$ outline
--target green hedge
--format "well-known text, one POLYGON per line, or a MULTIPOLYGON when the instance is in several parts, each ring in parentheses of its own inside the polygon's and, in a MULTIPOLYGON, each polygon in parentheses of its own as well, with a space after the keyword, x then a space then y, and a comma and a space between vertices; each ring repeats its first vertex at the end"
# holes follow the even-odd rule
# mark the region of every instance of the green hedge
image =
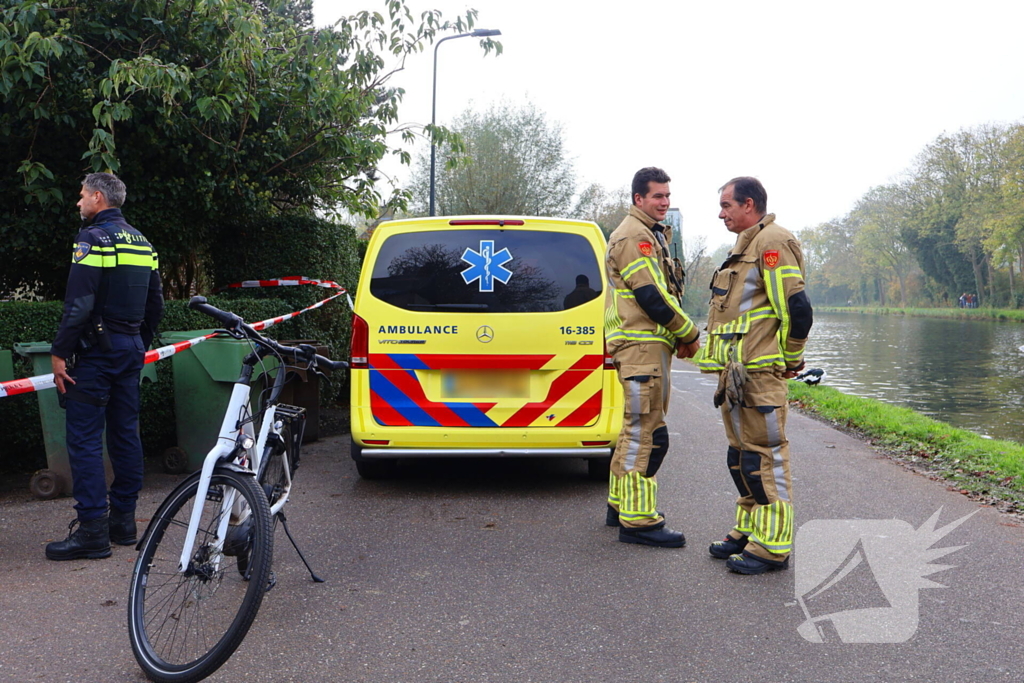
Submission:
MULTIPOLYGON (((29 471, 44 467, 46 463, 36 393, 0 398, 0 433, 4 434, 0 471, 29 471)), ((142 389, 142 409, 140 429, 146 457, 156 457, 175 442, 172 359, 157 362, 157 383, 144 382, 142 389)), ((54 338, 59 324, 62 307, 61 302, 0 302, 0 348, 12 348, 14 343, 48 341, 54 338)), ((348 329, 349 310, 343 298, 268 329, 267 335, 277 339, 311 339, 328 342, 334 358, 346 358, 339 349, 347 348, 349 338, 340 339, 332 336, 348 329)), ((251 322, 268 319, 297 310, 294 303, 278 298, 247 298, 244 293, 209 297, 211 304, 234 312, 251 322)), ((167 301, 164 320, 159 328, 163 331, 205 329, 217 326, 207 316, 188 310, 186 301, 167 301)), ((321 394, 325 402, 342 398, 347 387, 344 381, 335 380, 332 385, 322 385, 321 394)), ((15 354, 15 377, 27 377, 33 374, 31 363, 15 354)), ((301 289, 313 289, 324 299, 324 289, 308 287, 301 289)))
MULTIPOLYGON (((215 246, 214 282, 223 285, 239 281, 300 275, 310 278, 332 280, 353 291, 358 280, 360 261, 355 233, 350 228, 309 215, 289 214, 266 218, 236 226, 233 241, 215 246)), ((0 471, 29 471, 46 466, 36 394, 32 393, 0 399, 0 434, 0 471)), ((302 309, 335 293, 332 289, 310 286, 228 290, 208 297, 212 305, 232 311, 251 323, 302 309)), ((327 343, 333 359, 347 359, 349 349, 351 313, 344 295, 318 309, 268 329, 267 335, 280 340, 308 339, 327 343)), ((156 457, 176 442, 171 359, 157 362, 158 382, 143 384, 141 430, 146 457, 156 457)), ((0 302, 0 348, 10 349, 17 342, 52 341, 58 329, 62 311, 61 301, 39 302, 0 302)), ((167 301, 160 331, 208 329, 217 325, 207 316, 188 310, 186 301, 167 301)), ((347 375, 321 386, 321 400, 326 403, 347 397, 347 375)), ((28 377, 33 373, 29 363, 15 355, 15 377, 28 377)))

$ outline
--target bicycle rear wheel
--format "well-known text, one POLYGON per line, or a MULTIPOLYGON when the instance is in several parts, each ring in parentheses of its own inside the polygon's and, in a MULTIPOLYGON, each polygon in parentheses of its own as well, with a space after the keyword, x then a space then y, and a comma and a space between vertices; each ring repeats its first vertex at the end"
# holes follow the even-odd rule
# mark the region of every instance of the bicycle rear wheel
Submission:
POLYGON ((154 681, 179 683, 203 679, 217 669, 234 653, 248 631, 262 602, 270 573, 273 537, 268 502, 253 476, 218 467, 212 475, 189 567, 182 573, 177 568, 200 479, 198 472, 180 485, 161 505, 148 528, 133 574, 128 605, 129 634, 134 655, 147 676, 154 681), (223 518, 223 501, 231 495, 234 499, 228 535, 246 516, 250 581, 236 573, 224 553, 215 543, 218 525, 223 518))
POLYGON ((261 470, 258 479, 267 497, 269 505, 273 506, 287 493, 294 471, 294 459, 292 434, 289 426, 284 426, 281 432, 279 441, 266 447, 261 464, 261 470))

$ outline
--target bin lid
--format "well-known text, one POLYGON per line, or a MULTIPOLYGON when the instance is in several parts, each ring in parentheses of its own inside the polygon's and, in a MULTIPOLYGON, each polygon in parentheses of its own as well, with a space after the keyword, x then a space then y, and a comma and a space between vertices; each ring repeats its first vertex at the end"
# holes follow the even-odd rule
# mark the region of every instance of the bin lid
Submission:
POLYGON ((13 344, 13 350, 23 357, 29 357, 33 354, 50 354, 52 343, 48 342, 23 342, 13 344))

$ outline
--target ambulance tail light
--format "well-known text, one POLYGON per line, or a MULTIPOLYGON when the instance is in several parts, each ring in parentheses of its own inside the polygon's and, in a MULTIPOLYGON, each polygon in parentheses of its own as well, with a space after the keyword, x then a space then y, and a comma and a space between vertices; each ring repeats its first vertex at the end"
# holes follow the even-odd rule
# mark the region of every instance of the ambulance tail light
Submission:
POLYGON ((604 355, 603 370, 615 370, 613 359, 607 348, 607 344, 605 341, 604 350, 604 355))
POLYGON ((350 356, 350 369, 368 369, 368 342, 369 332, 367 322, 357 315, 353 314, 352 323, 351 351, 350 356))

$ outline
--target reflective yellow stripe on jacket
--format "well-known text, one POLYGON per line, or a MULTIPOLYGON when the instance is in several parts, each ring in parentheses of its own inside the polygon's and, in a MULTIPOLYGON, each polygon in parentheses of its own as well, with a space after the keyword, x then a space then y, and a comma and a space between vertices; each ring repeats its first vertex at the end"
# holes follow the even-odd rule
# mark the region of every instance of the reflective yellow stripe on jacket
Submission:
MULTIPOLYGON (((743 335, 749 332, 754 321, 779 318, 775 311, 770 305, 748 311, 731 322, 720 325, 706 340, 707 348, 695 359, 700 370, 715 371, 723 370, 726 363, 731 360, 743 358, 743 335)), ((755 358, 746 359, 744 365, 748 368, 763 368, 782 361, 783 355, 780 349, 779 353, 766 354, 755 358)))
POLYGON ((642 257, 633 261, 620 271, 621 276, 625 281, 644 268, 648 270, 662 297, 676 313, 687 322, 677 330, 670 330, 661 325, 656 325, 656 330, 652 332, 621 329, 622 319, 617 313, 619 299, 636 300, 631 289, 615 288, 611 306, 606 310, 605 325, 605 334, 608 341, 619 339, 648 342, 653 341, 664 343, 670 347, 675 348, 677 338, 686 338, 692 335, 695 327, 680 307, 677 298, 670 293, 664 274, 655 259, 651 257, 642 257))

